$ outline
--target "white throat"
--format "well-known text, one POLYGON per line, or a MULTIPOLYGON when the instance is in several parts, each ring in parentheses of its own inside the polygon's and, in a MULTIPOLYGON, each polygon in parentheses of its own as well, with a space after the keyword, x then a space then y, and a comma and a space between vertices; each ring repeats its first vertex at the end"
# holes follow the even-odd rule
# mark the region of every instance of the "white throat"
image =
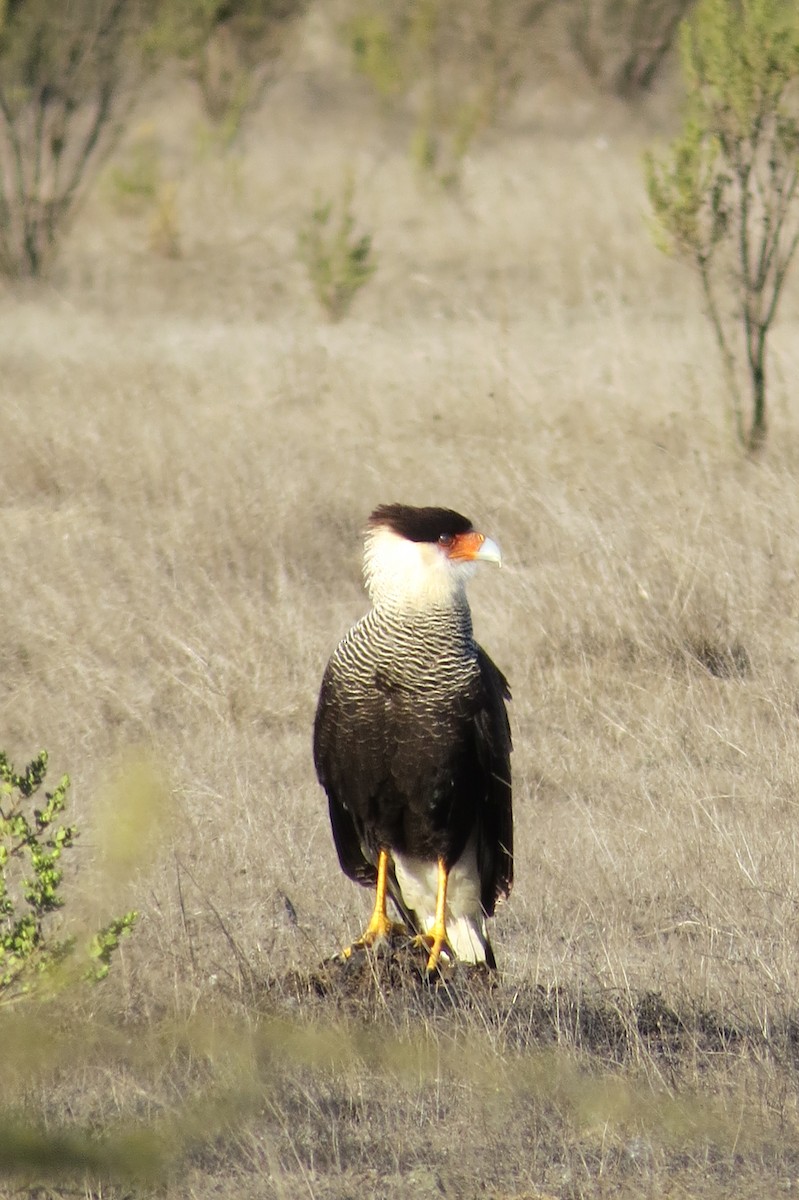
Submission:
POLYGON ((474 562, 455 562, 450 559, 445 550, 434 544, 410 541, 381 526, 368 531, 366 539, 364 558, 364 576, 367 590, 374 605, 418 610, 465 605, 465 584, 475 571, 474 562))

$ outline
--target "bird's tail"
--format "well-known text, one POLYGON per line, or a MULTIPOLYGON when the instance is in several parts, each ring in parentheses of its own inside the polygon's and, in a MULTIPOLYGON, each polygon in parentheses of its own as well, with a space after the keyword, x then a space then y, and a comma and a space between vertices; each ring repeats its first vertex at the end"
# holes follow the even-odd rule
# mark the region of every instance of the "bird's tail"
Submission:
POLYGON ((492 948, 486 932, 484 921, 471 915, 463 915, 456 917, 449 917, 447 924, 447 937, 456 958, 461 961, 473 964, 485 964, 492 969, 496 969, 496 962, 492 948))

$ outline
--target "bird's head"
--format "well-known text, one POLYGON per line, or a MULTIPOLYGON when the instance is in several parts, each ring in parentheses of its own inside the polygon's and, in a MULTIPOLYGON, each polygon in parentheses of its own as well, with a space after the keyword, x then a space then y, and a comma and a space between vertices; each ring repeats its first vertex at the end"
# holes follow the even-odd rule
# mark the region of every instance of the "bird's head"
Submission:
POLYGON ((374 604, 390 604, 396 607, 422 609, 451 605, 462 599, 465 585, 480 560, 501 564, 501 552, 495 541, 474 529, 470 521, 455 511, 437 507, 415 507, 398 504, 377 507, 368 520, 365 542, 364 573, 367 589, 374 604))

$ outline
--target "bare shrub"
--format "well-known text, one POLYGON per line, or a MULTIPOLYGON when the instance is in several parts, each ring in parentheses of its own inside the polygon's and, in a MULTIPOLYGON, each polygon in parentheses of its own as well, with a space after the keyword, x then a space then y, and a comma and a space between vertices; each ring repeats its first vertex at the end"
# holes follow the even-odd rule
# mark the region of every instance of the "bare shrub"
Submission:
POLYGON ((409 151, 416 166, 448 186, 457 182, 461 161, 479 132, 494 124, 510 102, 523 75, 528 32, 550 6, 552 0, 538 0, 534 3, 504 3, 500 0, 407 0, 387 7, 378 0, 360 0, 346 30, 356 70, 368 79, 386 106, 408 99, 413 109, 415 122, 409 151))
POLYGON ((674 40, 680 22, 692 6, 694 0, 575 0, 570 32, 572 45, 591 76, 604 88, 626 98, 650 88, 674 40))
POLYGON ((137 47, 147 6, 137 0, 74 0, 69 4, 53 6, 45 0, 20 0, 10 4, 0 38, 0 272, 15 276, 37 276, 46 268, 70 216, 114 143, 132 99, 143 61, 137 47))
POLYGON ((175 55, 185 63, 190 75, 198 85, 205 114, 218 130, 224 142, 231 143, 239 132, 244 115, 259 102, 274 73, 275 65, 284 49, 298 18, 307 8, 308 0, 210 0, 171 0, 163 8, 155 36, 163 51, 175 55))

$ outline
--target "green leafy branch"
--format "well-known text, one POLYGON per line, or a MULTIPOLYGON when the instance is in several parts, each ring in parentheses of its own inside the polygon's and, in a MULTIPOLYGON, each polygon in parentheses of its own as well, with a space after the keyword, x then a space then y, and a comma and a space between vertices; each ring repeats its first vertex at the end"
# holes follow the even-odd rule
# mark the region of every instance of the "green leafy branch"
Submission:
MULTIPOLYGON (((46 776, 48 757, 44 750, 20 773, 15 771, 4 752, 0 751, 0 1005, 33 991, 46 974, 72 956, 77 946, 75 937, 61 938, 50 934, 47 919, 65 904, 60 891, 63 878, 62 857, 78 836, 77 827, 62 821, 69 785, 69 776, 63 776, 54 791, 44 793, 44 801, 39 808, 35 802, 46 776)), ((122 937, 133 927, 138 913, 131 911, 111 921, 92 936, 88 948, 89 963, 81 973, 84 978, 95 982, 105 977, 122 937)))

